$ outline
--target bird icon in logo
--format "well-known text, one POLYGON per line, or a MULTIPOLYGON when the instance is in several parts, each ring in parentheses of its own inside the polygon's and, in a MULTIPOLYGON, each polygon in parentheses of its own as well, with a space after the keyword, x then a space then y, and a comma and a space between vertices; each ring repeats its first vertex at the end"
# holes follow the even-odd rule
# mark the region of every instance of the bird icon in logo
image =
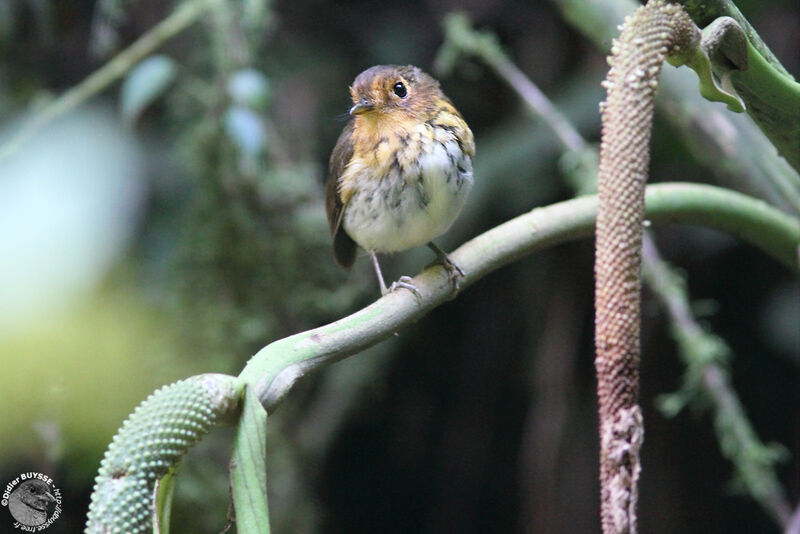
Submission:
POLYGON ((47 522, 47 510, 49 505, 56 502, 56 498, 53 496, 47 483, 41 480, 35 479, 30 479, 22 482, 11 494, 8 499, 8 505, 11 515, 20 523, 26 526, 37 526, 47 522))

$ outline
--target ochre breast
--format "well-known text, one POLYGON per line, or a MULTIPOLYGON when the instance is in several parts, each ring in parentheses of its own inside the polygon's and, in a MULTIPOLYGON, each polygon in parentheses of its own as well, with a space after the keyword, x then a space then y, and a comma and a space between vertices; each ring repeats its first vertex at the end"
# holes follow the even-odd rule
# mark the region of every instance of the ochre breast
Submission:
POLYGON ((355 122, 352 138, 354 145, 353 155, 340 180, 340 194, 343 204, 347 205, 357 186, 356 176, 363 180, 366 174, 377 180, 387 175, 393 166, 409 169, 415 166, 428 140, 444 144, 456 139, 463 154, 471 158, 474 154, 474 141, 472 133, 459 113, 445 98, 437 102, 437 110, 430 114, 429 120, 422 122, 412 114, 398 113, 390 114, 370 114, 358 117, 355 122), (429 128, 419 127, 426 124, 429 128))
POLYGON ((349 236, 364 249, 381 252, 394 252, 423 244, 439 236, 449 228, 463 205, 472 183, 472 171, 470 151, 474 150, 470 135, 465 142, 455 134, 455 126, 447 127, 423 121, 407 129, 399 127, 393 130, 375 128, 371 137, 372 144, 362 142, 343 173, 341 194, 345 203, 343 225, 349 236))

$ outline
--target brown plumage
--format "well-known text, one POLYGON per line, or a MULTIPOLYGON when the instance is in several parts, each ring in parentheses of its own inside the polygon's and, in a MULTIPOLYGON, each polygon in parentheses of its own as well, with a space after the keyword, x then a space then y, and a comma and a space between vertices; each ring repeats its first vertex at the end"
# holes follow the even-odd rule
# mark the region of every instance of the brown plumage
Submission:
MULTIPOLYGON (((334 258, 345 268, 352 266, 359 245, 371 255, 383 294, 387 292, 375 254, 379 252, 396 252, 427 243, 434 249, 451 272, 459 271, 431 241, 449 228, 463 205, 472 183, 473 135, 457 110, 442 92, 437 81, 415 66, 374 66, 358 75, 350 89, 353 105, 350 111, 352 118, 341 134, 331 155, 326 191, 326 208, 334 245, 334 258)), ((408 282, 401 280, 400 286, 414 290, 408 282)))
POLYGON ((329 176, 326 182, 326 210, 331 232, 334 242, 334 256, 337 262, 344 268, 350 268, 355 260, 357 248, 356 244, 342 228, 340 232, 344 205, 339 192, 339 178, 343 173, 345 168, 353 153, 353 145, 351 139, 353 128, 353 120, 351 120, 340 135, 330 159, 329 168, 329 176))

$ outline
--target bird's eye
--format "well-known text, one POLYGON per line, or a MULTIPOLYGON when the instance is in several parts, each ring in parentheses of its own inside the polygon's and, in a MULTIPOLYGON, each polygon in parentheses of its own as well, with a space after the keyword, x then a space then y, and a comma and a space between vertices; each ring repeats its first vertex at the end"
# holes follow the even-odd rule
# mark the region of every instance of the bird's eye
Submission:
POLYGON ((393 90, 394 94, 400 98, 404 98, 408 95, 407 89, 403 82, 399 81, 393 86, 393 90))

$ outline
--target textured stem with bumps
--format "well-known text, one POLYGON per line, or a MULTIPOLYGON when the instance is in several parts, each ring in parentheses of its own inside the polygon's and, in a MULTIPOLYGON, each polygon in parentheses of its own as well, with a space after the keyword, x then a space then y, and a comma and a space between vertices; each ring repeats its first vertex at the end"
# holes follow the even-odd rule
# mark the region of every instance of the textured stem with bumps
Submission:
POLYGON ((90 534, 122 533, 129 534, 143 534, 153 531, 153 497, 156 483, 174 470, 187 451, 219 422, 236 418, 245 384, 234 377, 217 374, 204 374, 174 383, 155 392, 127 419, 112 441, 101 464, 92 496, 85 533, 90 534))
POLYGON ((700 36, 698 29, 680 6, 652 0, 625 20, 620 36, 614 43, 609 61, 611 68, 604 85, 608 91, 602 114, 602 136, 598 182, 598 214, 596 230, 595 290, 596 324, 595 333, 600 445, 601 516, 604 533, 634 533, 637 529, 636 509, 640 468, 639 452, 643 441, 643 422, 638 400, 640 344, 639 340, 642 232, 644 213, 644 196, 649 160, 649 146, 657 82, 661 67, 668 55, 680 57, 697 46, 700 36))
MULTIPOLYGON (((247 531, 245 526, 266 516, 266 500, 254 504, 263 508, 255 511, 252 499, 237 498, 237 483, 246 496, 253 486, 265 495, 264 470, 247 457, 259 456, 263 461, 266 446, 263 441, 265 417, 257 408, 256 396, 265 410, 273 411, 298 379, 322 367, 378 343, 450 298, 452 287, 446 272, 437 264, 415 277, 414 282, 424 296, 421 303, 411 292, 395 292, 338 321, 270 343, 252 358, 238 378, 221 375, 202 375, 167 386, 153 394, 126 421, 113 440, 102 463, 92 496, 86 532, 90 534, 112 532, 143 533, 152 531, 153 495, 157 483, 172 472, 187 451, 216 424, 238 418, 231 475, 235 509, 241 504, 246 510, 236 513, 238 532, 264 532, 269 521, 263 520, 247 531), (237 457, 237 441, 243 444, 237 457)), ((695 184, 670 183, 651 186, 647 192, 647 217, 655 224, 685 223, 711 227, 731 234, 755 246, 796 272, 800 237, 800 221, 756 199, 721 188, 695 184)), ((467 287, 493 271, 529 253, 592 235, 597 211, 596 197, 585 196, 533 210, 479 235, 450 254, 468 272, 461 286, 467 287)))

